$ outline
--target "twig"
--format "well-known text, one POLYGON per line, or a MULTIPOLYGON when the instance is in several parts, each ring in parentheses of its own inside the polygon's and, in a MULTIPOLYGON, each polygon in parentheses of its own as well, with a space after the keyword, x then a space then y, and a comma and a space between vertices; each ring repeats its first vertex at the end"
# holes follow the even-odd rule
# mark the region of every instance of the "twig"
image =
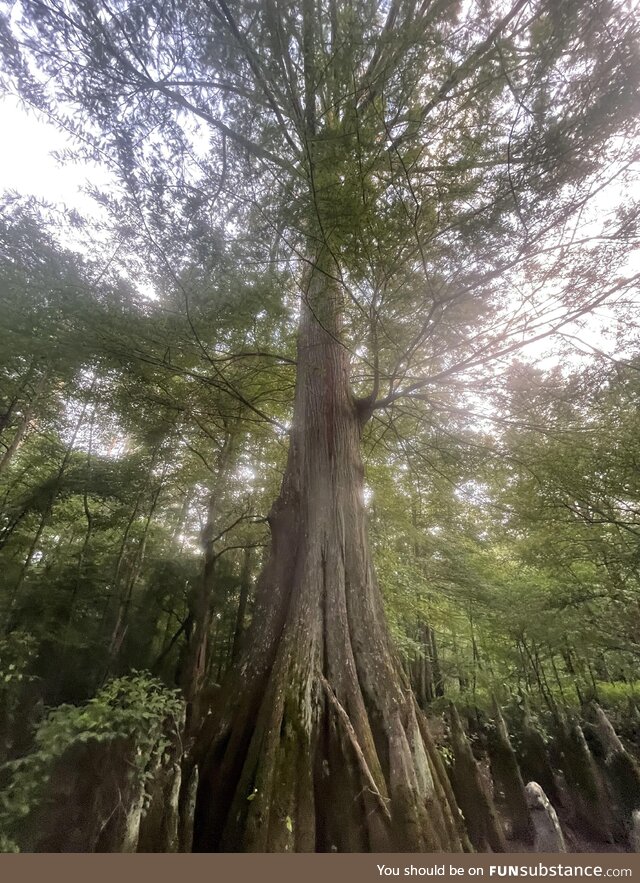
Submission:
POLYGON ((323 674, 318 672, 319 679, 330 703, 333 707, 344 727, 355 753, 359 766, 371 792, 377 800, 386 820, 391 824, 391 815, 386 803, 388 799, 381 794, 370 771, 369 767, 359 744, 357 736, 346 711, 339 701, 323 674))

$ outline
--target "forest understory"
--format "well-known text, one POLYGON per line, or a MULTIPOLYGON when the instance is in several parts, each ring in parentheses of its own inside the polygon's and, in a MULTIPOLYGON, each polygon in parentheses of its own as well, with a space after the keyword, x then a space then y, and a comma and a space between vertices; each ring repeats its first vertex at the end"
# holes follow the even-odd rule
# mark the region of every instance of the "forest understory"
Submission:
POLYGON ((16 852, 640 852, 640 132, 640 8, 636 0, 265 0, 0 0, 0 112, 37 132, 43 159, 70 184, 62 199, 45 199, 29 151, 0 202, 0 851, 16 852))

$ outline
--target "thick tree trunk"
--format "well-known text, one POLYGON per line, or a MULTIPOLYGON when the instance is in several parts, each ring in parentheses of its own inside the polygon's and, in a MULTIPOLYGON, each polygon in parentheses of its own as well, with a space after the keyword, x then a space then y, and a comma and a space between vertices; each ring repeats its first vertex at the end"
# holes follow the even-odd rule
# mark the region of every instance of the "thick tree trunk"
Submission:
POLYGON ((527 801, 534 831, 534 851, 544 853, 565 853, 567 850, 562 830, 560 826, 556 812, 545 793, 538 783, 531 781, 526 786, 527 801))
POLYGON ((302 301, 295 408, 288 462, 280 495, 270 514, 272 545, 269 560, 258 582, 252 624, 241 655, 226 677, 216 712, 205 722, 194 756, 200 760, 200 781, 196 810, 194 848, 199 851, 316 851, 457 850, 461 848, 460 822, 447 779, 424 727, 411 691, 393 651, 368 550, 359 437, 365 417, 349 390, 349 355, 340 341, 340 295, 319 267, 309 273, 302 301))

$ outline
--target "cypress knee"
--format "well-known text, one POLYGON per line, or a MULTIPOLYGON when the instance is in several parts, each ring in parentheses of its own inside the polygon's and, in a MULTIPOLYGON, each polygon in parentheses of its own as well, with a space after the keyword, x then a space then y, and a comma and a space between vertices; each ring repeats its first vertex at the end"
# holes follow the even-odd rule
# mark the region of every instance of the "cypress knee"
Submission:
POLYGON ((474 847, 479 851, 507 852, 506 839, 493 800, 482 780, 479 768, 474 756, 455 705, 450 704, 449 713, 453 759, 451 781, 458 804, 465 818, 469 837, 474 847))
POLYGON ((513 838, 528 843, 533 843, 533 831, 523 779, 501 710, 494 698, 494 727, 490 730, 489 747, 492 774, 495 782, 504 795, 505 807, 511 822, 513 838))

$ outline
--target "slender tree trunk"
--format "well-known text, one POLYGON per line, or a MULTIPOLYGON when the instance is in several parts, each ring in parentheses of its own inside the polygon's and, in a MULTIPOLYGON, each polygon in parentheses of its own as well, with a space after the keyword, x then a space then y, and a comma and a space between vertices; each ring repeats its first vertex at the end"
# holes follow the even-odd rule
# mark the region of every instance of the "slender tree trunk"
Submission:
POLYGON ((472 649, 472 689, 473 705, 477 712, 478 707, 476 698, 477 690, 477 678, 478 670, 482 669, 480 655, 475 635, 475 629, 473 615, 470 610, 469 615, 470 630, 472 649))
POLYGON ((230 461, 232 437, 228 430, 218 456, 216 476, 209 497, 206 522, 202 537, 203 553, 203 566, 201 579, 188 602, 192 619, 192 627, 189 633, 181 674, 181 685, 187 704, 186 727, 187 736, 197 729, 200 721, 200 710, 198 706, 198 698, 204 686, 206 670, 210 628, 214 611, 216 590, 216 569, 219 556, 215 546, 216 535, 220 529, 220 506, 222 490, 227 477, 227 469, 230 461))
POLYGON ((82 544, 78 557, 76 577, 70 597, 66 606, 66 618, 61 645, 61 660, 56 682, 56 694, 60 696, 67 672, 67 665, 71 651, 71 636, 76 604, 82 585, 85 561, 92 535, 94 522, 89 505, 89 495, 88 488, 91 482, 94 420, 95 413, 92 413, 89 429, 89 434, 87 454, 87 473, 83 493, 83 506, 86 522, 86 527, 82 544))
POLYGON ((244 623, 251 585, 250 575, 251 573, 251 548, 245 548, 243 552, 243 560, 240 581, 239 599, 236 617, 231 654, 232 663, 237 659, 240 651, 242 638, 244 631, 244 623))
MULTIPOLYGON (((24 405, 21 416, 13 436, 0 460, 0 475, 6 470, 11 460, 19 448, 29 427, 35 407, 39 399, 45 384, 46 375, 42 374, 35 387, 33 395, 30 401, 24 405)), ((6 415, 6 425, 8 424, 11 414, 14 409, 10 407, 6 415)))
POLYGON ((26 433, 33 410, 33 403, 30 403, 24 410, 17 428, 11 441, 0 459, 0 475, 4 472, 18 449, 26 433))
POLYGON ((98 377, 94 376, 87 396, 73 430, 72 435, 57 473, 47 501, 40 518, 37 529, 11 595, 8 609, 7 622, 7 632, 13 628, 13 613, 21 591, 23 584, 44 530, 51 515, 57 496, 61 481, 65 473, 73 452, 78 434, 83 423, 90 400, 95 388, 98 377))
POLYGON ((419 717, 420 713, 392 647, 368 549, 360 442, 363 415, 349 389, 349 354, 340 342, 340 295, 318 265, 308 276, 301 308, 296 396, 289 455, 281 492, 270 514, 272 541, 270 557, 257 585, 254 613, 244 651, 227 675, 216 710, 206 721, 194 755, 201 763, 195 826, 195 848, 199 851, 309 851, 460 850, 460 821, 448 781, 419 717))
POLYGON ((436 637, 434 629, 428 625, 430 655, 434 686, 434 691, 435 697, 442 698, 445 694, 444 680, 440 664, 436 637))
POLYGON ((539 657, 534 647, 532 652, 523 636, 521 641, 537 683, 540 694, 544 700, 555 719, 559 720, 559 715, 557 706, 549 689, 541 667, 539 657))
POLYGON ((185 527, 192 496, 192 492, 190 489, 185 492, 171 538, 171 545, 178 544, 181 552, 184 545, 184 537, 180 539, 185 527))
POLYGON ((421 651, 409 664, 409 674, 414 692, 420 707, 425 708, 433 701, 435 697, 443 695, 442 691, 437 692, 441 684, 441 679, 438 671, 437 681, 435 673, 438 659, 434 659, 434 643, 432 630, 427 623, 423 623, 418 628, 417 641, 421 646, 421 651))
POLYGON ((121 581, 126 561, 130 535, 134 525, 140 513, 145 497, 150 486, 160 447, 158 443, 153 449, 144 484, 136 496, 136 501, 129 517, 120 543, 120 547, 114 570, 112 581, 112 589, 106 599, 101 618, 101 627, 105 624, 113 601, 122 597, 121 581))
POLYGON ((8 609, 6 631, 10 632, 14 625, 13 616, 23 585, 32 562, 41 538, 50 516, 53 504, 53 502, 45 508, 40 517, 36 531, 33 537, 26 557, 19 572, 18 577, 11 594, 8 609))
POLYGON ((0 414, 0 436, 9 425, 16 409, 20 402, 19 396, 15 396, 8 404, 5 411, 0 414))
POLYGON ((109 659, 105 676, 111 671, 119 655, 128 630, 130 610, 134 591, 144 560, 149 532, 166 475, 167 467, 166 462, 154 493, 146 520, 142 536, 137 547, 129 576, 123 593, 121 597, 115 626, 113 630, 109 647, 109 659))
POLYGON ((576 693, 579 702, 581 706, 584 704, 584 697, 581 690, 578 675, 573 664, 571 648, 567 648, 566 651, 562 652, 562 656, 565 666, 566 671, 571 677, 576 693))

